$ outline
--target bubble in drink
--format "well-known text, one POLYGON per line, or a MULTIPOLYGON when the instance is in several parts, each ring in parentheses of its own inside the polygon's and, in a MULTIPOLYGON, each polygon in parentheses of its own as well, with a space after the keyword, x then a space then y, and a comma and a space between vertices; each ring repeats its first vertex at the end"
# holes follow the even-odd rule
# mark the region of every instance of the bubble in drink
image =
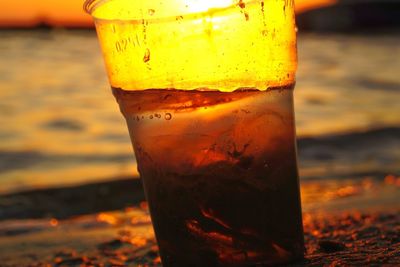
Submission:
POLYGON ((173 117, 172 116, 170 113, 166 113, 165 115, 165 119, 168 120, 169 120, 173 117))
POLYGON ((158 90, 128 91, 112 88, 128 125, 147 199, 164 267, 212 267, 217 266, 232 267, 253 266, 259 264, 273 265, 301 258, 304 251, 296 156, 292 94, 292 86, 264 91, 247 89, 230 92, 190 90, 158 90), (149 114, 165 114, 165 120, 149 120, 149 114), (146 118, 137 122, 137 116, 146 118))

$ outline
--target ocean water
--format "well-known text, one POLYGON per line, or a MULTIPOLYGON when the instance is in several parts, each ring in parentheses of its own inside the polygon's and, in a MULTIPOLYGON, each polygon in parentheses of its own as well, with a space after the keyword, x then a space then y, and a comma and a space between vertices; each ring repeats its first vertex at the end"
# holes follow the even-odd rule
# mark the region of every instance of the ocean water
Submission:
MULTIPOLYGON (((51 30, 47 31, 0 31, 0 194, 37 188, 54 187, 130 177, 138 174, 125 122, 111 93, 94 31, 79 31, 51 30)), ((303 182, 319 180, 330 182, 366 179, 383 179, 392 173, 395 180, 400 171, 400 35, 322 35, 300 34, 298 42, 299 54, 299 67, 295 92, 295 102, 301 178, 303 182)))

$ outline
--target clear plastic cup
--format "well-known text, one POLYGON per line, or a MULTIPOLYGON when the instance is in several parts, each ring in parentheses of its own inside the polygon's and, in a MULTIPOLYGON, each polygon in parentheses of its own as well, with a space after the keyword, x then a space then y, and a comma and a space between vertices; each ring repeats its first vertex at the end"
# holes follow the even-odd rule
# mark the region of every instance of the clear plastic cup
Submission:
POLYGON ((85 10, 93 16, 111 86, 122 113, 126 119, 144 187, 161 256, 163 266, 195 267, 273 265, 292 261, 303 257, 304 247, 297 166, 293 102, 293 92, 297 63, 294 6, 291 0, 240 1, 224 0, 149 0, 143 1, 121 0, 90 0, 85 3, 85 10))

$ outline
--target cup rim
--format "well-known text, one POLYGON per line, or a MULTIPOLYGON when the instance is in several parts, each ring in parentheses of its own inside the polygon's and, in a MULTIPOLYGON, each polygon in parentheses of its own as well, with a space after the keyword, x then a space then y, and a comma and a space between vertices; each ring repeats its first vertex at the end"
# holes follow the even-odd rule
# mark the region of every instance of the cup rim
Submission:
POLYGON ((92 15, 92 12, 94 8, 102 2, 104 2, 104 0, 86 0, 83 5, 83 8, 86 13, 90 15, 92 15))
MULTIPOLYGON (((224 7, 212 8, 208 10, 204 11, 190 13, 183 16, 180 14, 171 15, 169 16, 150 19, 149 20, 157 22, 167 21, 171 20, 175 20, 178 18, 193 19, 207 16, 225 12, 235 8, 242 8, 240 5, 243 3, 247 5, 253 5, 259 2, 263 2, 266 0, 237 0, 231 5, 224 7)), ((90 15, 96 19, 107 21, 142 21, 142 18, 122 19, 115 18, 111 19, 100 18, 93 15, 93 11, 99 6, 109 1, 119 1, 117 0, 86 0, 83 5, 83 8, 86 13, 90 15)))

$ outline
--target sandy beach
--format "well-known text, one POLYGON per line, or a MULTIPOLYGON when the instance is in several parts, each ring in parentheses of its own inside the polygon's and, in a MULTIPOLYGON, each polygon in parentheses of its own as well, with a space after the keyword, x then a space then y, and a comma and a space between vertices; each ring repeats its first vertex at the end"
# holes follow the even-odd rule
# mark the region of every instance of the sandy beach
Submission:
MULTIPOLYGON (((1 209, 0 218, 0 252, 1 266, 9 267, 14 266, 161 266, 150 218, 139 179, 124 179, 111 182, 105 182, 72 187, 38 190, 0 196, 1 209)), ((362 179, 358 182, 337 187, 311 181, 302 183, 303 222, 307 253, 303 261, 293 263, 287 266, 346 266, 350 265, 393 266, 400 264, 400 212, 398 205, 398 193, 400 189, 400 178, 388 175, 383 182, 369 179, 362 179), (384 207, 375 205, 369 203, 384 203, 384 207)))
MULTIPOLYGON (((85 216, 70 220, 60 221, 47 226, 41 225, 43 229, 28 235, 21 234, 7 237, 1 232, 0 246, 3 252, 8 252, 7 256, 2 256, 2 266, 161 266, 156 245, 145 205, 138 207, 116 213, 101 213, 95 216, 85 216)), ((310 214, 305 214, 304 224, 307 253, 304 260, 286 266, 394 266, 400 263, 400 239, 398 222, 400 218, 398 213, 364 214, 355 213, 324 217, 314 216, 310 214)), ((39 228, 40 221, 30 223, 39 228)))
MULTIPOLYGON (((0 65, 0 112, 0 266, 161 266, 141 183, 138 175, 126 126, 108 87, 100 52, 94 32, 54 30, 38 31, 11 31, 0 32, 0 56, 3 61, 0 65)), ((295 106, 303 219, 307 252, 304 260, 288 266, 395 266, 400 265, 400 152, 399 60, 393 60, 393 55, 399 54, 399 34, 383 35, 299 34, 299 63, 298 79, 295 91, 295 106)))

